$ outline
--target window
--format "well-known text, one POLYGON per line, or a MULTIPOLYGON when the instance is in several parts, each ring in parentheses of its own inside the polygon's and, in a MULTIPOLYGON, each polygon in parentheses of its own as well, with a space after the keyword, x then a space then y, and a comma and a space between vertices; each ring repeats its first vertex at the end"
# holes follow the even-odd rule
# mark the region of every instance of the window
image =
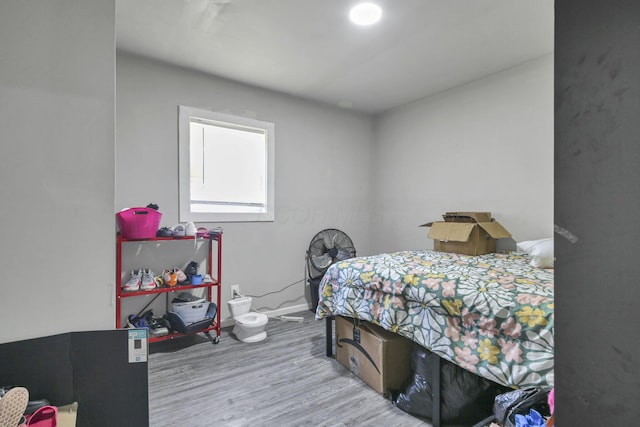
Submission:
POLYGON ((274 221, 274 124, 190 107, 179 106, 179 165, 180 221, 209 222, 257 221, 274 221))

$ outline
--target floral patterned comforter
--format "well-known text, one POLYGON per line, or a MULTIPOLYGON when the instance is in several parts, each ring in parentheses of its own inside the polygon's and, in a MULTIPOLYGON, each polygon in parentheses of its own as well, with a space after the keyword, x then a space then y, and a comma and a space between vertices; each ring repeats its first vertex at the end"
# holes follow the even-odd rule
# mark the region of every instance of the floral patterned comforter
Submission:
POLYGON ((470 256, 426 250, 422 251, 408 251, 349 259, 332 265, 325 274, 319 286, 319 302, 316 314, 317 319, 335 315, 342 315, 366 320, 411 339, 443 358, 483 377, 506 386, 517 387, 554 385, 553 361, 554 353, 554 284, 552 271, 529 266, 530 257, 523 253, 499 254, 494 253, 480 256, 470 256))

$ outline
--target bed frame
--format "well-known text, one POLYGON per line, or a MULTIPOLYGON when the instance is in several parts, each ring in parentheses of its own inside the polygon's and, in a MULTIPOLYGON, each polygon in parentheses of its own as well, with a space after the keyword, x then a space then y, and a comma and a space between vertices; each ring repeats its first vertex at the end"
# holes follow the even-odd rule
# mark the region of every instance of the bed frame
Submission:
MULTIPOLYGON (((433 415, 431 421, 433 427, 441 427, 441 386, 440 382, 441 364, 441 357, 436 357, 433 362, 432 369, 432 381, 433 393, 432 400, 433 404, 432 413, 433 415)), ((333 350, 334 339, 333 334, 333 321, 335 320, 335 316, 326 317, 326 357, 335 357, 333 350)), ((495 420, 494 416, 491 416, 471 426, 474 427, 483 427, 495 420)))

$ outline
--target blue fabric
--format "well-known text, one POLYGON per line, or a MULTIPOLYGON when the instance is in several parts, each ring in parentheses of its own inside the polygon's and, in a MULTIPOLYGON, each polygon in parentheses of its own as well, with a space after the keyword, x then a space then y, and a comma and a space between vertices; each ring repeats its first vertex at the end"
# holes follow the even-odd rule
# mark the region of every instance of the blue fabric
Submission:
POLYGON ((516 427, 546 427, 545 421, 541 415, 535 409, 530 409, 529 415, 516 414, 515 419, 516 423, 516 427))

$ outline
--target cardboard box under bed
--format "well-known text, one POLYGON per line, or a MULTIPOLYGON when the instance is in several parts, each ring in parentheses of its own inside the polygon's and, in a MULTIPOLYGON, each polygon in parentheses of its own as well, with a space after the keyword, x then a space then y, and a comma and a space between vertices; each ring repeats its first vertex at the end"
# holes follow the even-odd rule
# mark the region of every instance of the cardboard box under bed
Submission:
POLYGON ((336 359, 375 390, 385 396, 392 390, 399 390, 405 380, 410 374, 410 358, 413 342, 406 338, 386 330, 372 323, 341 316, 336 316, 336 359))

